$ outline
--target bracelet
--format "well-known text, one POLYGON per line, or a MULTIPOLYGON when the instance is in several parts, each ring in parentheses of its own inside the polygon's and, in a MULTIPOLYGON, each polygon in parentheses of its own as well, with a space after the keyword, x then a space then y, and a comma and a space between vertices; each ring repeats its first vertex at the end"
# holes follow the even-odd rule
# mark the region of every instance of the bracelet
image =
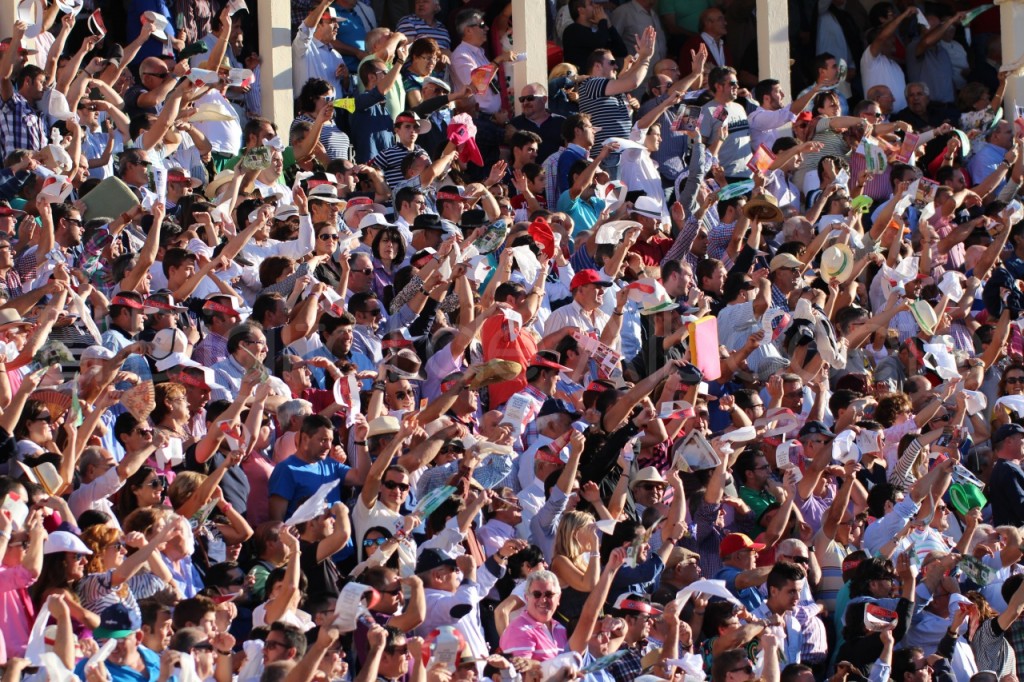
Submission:
POLYGON ((227 656, 231 656, 233 652, 229 651, 225 651, 217 649, 216 652, 220 655, 227 656))
POLYGON ((383 381, 375 381, 372 385, 372 391, 385 391, 385 386, 383 381))
POLYGON ((592 558, 600 558, 600 556, 601 556, 599 551, 593 551, 588 554, 592 558))
POLYGON ((354 441, 354 444, 358 446, 366 447, 367 445, 367 441, 363 440, 365 441, 354 441))
POLYGON ((617 311, 613 311, 613 315, 617 316, 621 316, 623 315, 623 311, 619 311, 615 310, 617 311))

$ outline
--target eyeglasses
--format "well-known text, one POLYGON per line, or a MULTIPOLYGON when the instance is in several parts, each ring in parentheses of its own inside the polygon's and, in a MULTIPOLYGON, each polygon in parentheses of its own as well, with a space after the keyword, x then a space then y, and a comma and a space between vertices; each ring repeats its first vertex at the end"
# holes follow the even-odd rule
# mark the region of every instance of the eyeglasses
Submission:
POLYGON ((339 235, 335 233, 325 233, 317 236, 322 241, 336 241, 339 239, 339 235))
POLYGON ((519 97, 519 102, 522 103, 532 102, 540 98, 534 95, 528 95, 519 97))
POLYGON ((410 484, 393 481, 384 481, 382 485, 386 488, 390 490, 399 490, 402 492, 407 492, 410 488, 410 484))
POLYGON ((379 537, 380 538, 366 539, 362 540, 362 546, 365 548, 369 548, 375 546, 382 546, 388 542, 389 538, 379 537))
POLYGON ((553 600, 557 596, 561 594, 550 591, 539 591, 535 590, 530 593, 533 598, 538 600, 543 599, 553 600))
POLYGON ((288 645, 284 643, 276 641, 266 640, 265 643, 265 648, 275 648, 279 647, 283 649, 289 649, 288 645))

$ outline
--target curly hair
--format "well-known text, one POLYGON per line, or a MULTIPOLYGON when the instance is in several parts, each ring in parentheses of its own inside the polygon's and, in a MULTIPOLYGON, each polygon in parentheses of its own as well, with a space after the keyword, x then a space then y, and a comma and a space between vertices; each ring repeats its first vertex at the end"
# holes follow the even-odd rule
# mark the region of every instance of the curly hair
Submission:
POLYGON ((895 392, 880 396, 874 414, 874 420, 878 422, 885 428, 890 428, 895 424, 897 416, 905 411, 913 409, 911 399, 905 393, 899 392, 895 392))
POLYGON ((89 559, 86 568, 86 574, 100 573, 105 570, 103 555, 106 549, 121 537, 121 531, 106 525, 94 525, 82 532, 81 539, 93 553, 89 559))

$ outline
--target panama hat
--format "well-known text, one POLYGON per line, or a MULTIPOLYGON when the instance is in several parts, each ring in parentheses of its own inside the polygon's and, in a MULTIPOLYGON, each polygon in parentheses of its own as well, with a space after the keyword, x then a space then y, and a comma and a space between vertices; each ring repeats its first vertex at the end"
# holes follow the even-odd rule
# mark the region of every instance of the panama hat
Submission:
POLYGON ((854 257, 850 247, 843 243, 836 243, 826 249, 821 258, 820 274, 826 283, 836 280, 843 284, 850 277, 854 261, 854 257))

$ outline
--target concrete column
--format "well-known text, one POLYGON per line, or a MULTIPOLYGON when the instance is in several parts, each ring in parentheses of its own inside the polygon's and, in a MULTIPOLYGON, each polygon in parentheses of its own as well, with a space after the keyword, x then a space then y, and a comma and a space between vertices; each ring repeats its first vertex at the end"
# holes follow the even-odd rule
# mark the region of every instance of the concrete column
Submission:
POLYGON ((521 107, 518 102, 519 93, 524 86, 536 82, 547 84, 547 76, 546 5, 544 0, 512 0, 513 49, 518 53, 528 55, 527 60, 513 64, 513 90, 515 111, 521 114, 521 107))
POLYGON ((759 75, 759 79, 773 78, 779 80, 784 92, 792 93, 790 71, 789 34, 789 21, 787 3, 776 0, 757 0, 756 8, 759 75))
POLYGON ((289 128, 292 122, 295 97, 292 91, 291 56, 291 24, 290 3, 264 0, 254 3, 250 1, 250 7, 255 4, 258 12, 259 34, 259 53, 262 58, 261 72, 260 76, 262 116, 276 123, 281 139, 287 141, 289 128))
MULTIPOLYGON (((994 0, 1000 12, 1002 51, 1002 63, 1011 64, 1024 60, 1024 3, 1019 0, 994 0)), ((1024 78, 1010 76, 1007 80, 1003 103, 1004 119, 1013 121, 1015 117, 1015 105, 1024 105, 1024 78)))

